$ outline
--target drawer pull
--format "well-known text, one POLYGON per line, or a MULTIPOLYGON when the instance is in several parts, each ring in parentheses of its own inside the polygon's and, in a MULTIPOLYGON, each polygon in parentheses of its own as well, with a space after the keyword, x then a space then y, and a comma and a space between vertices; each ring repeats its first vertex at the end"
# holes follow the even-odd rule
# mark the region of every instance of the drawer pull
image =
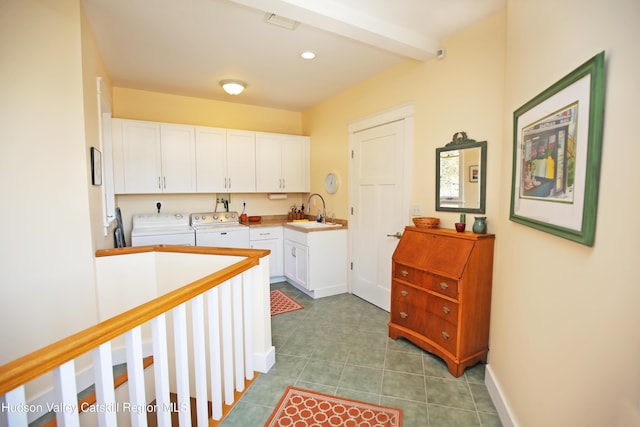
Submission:
POLYGON ((409 296, 407 295, 409 294, 408 291, 404 290, 400 290, 402 291, 400 292, 403 297, 409 296))
POLYGON ((443 306, 443 310, 445 314, 449 314, 451 311, 451 309, 447 306, 443 306))
POLYGON ((402 319, 406 319, 409 315, 405 312, 400 312, 400 315, 402 319))
POLYGON ((444 290, 448 289, 449 286, 448 285, 446 282, 441 282, 440 285, 441 289, 444 290))
POLYGON ((407 277, 409 273, 407 270, 401 270, 401 274, 403 277, 407 277))
POLYGON ((442 331, 442 336, 445 340, 449 340, 450 336, 449 335, 446 331, 442 331))

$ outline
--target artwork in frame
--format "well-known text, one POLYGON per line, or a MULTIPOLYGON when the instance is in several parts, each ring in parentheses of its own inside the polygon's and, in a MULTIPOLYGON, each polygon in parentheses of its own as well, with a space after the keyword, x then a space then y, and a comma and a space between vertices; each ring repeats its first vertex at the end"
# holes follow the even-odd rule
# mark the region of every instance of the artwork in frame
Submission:
POLYGON ((514 112, 514 129, 512 186, 510 220, 589 246, 594 246, 601 152, 604 106, 604 76, 605 54, 601 52, 525 104, 514 112))
POLYGON ((479 170, 479 169, 478 165, 473 165, 469 166, 469 181, 472 182, 478 182, 479 170))
POLYGON ((97 186, 102 185, 102 171, 101 152, 94 147, 91 147, 91 161, 92 181, 92 185, 97 186))

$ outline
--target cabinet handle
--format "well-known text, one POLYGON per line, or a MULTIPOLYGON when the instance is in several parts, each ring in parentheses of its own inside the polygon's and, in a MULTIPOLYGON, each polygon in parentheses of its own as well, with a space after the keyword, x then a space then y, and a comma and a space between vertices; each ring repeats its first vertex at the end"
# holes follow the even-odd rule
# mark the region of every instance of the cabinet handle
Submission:
POLYGON ((292 256, 295 257, 296 257, 296 248, 294 247, 292 247, 291 252, 292 256))
POLYGON ((443 306, 443 310, 445 314, 449 314, 451 311, 451 309, 447 306, 443 306))
POLYGON ((166 186, 166 175, 163 179, 163 183, 164 189, 168 188, 166 186))
POLYGON ((441 333, 443 338, 446 340, 449 340, 450 336, 449 335, 446 331, 442 331, 441 333))
POLYGON ((448 285, 446 282, 441 282, 440 285, 441 289, 444 290, 448 289, 449 286, 448 285))
POLYGON ((228 181, 228 185, 229 183, 228 188, 231 189, 231 179, 229 176, 228 181))
POLYGON ((158 189, 159 189, 163 188, 161 186, 161 178, 159 175, 158 180, 158 189))
POLYGON ((408 296, 409 293, 407 292, 409 291, 403 290, 399 293, 401 293, 401 295, 405 297, 408 296))
POLYGON ((286 183, 285 178, 282 178, 282 189, 285 189, 286 187, 286 183))
POLYGON ((405 312, 400 312, 400 315, 402 319, 406 319, 409 315, 405 312))
POLYGON ((403 277, 407 277, 409 273, 407 270, 403 270, 402 269, 401 274, 403 277))

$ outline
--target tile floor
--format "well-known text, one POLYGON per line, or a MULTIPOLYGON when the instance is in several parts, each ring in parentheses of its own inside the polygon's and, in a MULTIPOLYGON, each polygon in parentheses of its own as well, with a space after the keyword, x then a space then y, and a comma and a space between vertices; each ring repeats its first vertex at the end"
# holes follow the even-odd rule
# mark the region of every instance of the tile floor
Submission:
POLYGON ((484 364, 468 369, 459 379, 451 376, 442 360, 425 352, 404 339, 392 340, 387 337, 388 313, 355 296, 346 294, 314 300, 308 297, 286 282, 272 284, 272 289, 280 288, 303 305, 304 309, 272 317, 272 334, 276 352, 276 365, 266 374, 260 374, 221 425, 243 427, 263 426, 288 385, 382 405, 402 408, 403 412, 403 427, 502 426, 484 384, 484 364))

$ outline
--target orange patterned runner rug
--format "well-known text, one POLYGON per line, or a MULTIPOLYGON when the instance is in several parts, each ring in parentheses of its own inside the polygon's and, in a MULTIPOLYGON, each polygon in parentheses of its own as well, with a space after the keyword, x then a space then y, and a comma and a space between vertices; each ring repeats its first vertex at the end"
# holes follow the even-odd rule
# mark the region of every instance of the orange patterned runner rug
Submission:
POLYGON ((402 427, 402 409, 387 407, 324 394, 289 386, 264 427, 302 427, 311 426, 326 427, 330 426, 343 427, 402 427))
POLYGON ((271 291, 270 295, 271 315, 272 316, 292 311, 298 310, 303 308, 305 308, 282 291, 278 289, 271 291))

